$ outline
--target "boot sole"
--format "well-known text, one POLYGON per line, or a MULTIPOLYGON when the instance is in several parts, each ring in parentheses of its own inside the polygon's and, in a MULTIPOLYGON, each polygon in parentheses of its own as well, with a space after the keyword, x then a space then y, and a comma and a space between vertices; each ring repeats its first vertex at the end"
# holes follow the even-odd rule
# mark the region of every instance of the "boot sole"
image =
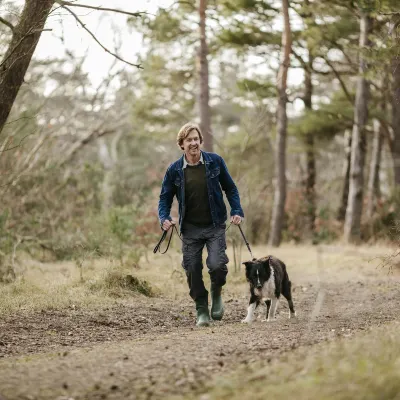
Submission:
POLYGON ((196 326, 201 327, 208 327, 210 326, 210 322, 202 322, 200 323, 196 323, 196 326))
POLYGON ((211 316, 213 320, 218 320, 218 321, 222 320, 224 313, 224 311, 221 311, 223 312, 219 314, 215 314, 211 313, 211 316))

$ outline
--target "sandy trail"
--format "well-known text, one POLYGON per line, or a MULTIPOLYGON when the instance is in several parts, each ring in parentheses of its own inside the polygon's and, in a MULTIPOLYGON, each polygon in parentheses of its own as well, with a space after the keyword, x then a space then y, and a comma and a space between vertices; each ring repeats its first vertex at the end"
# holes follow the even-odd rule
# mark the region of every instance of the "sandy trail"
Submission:
POLYGON ((286 300, 279 303, 277 320, 272 323, 261 322, 266 308, 259 309, 257 321, 250 326, 239 323, 246 313, 247 301, 245 286, 225 293, 226 313, 223 322, 214 322, 210 328, 195 328, 193 304, 185 297, 181 300, 137 297, 132 303, 120 304, 101 310, 70 310, 11 315, 0 321, 0 394, 7 399, 158 399, 177 394, 192 394, 217 375, 228 373, 240 365, 262 360, 266 362, 300 346, 308 346, 342 336, 350 338, 359 331, 397 319, 400 302, 399 288, 400 280, 398 275, 387 275, 371 268, 361 273, 357 269, 345 271, 339 268, 333 271, 311 271, 306 275, 295 271, 294 299, 298 312, 298 321, 289 321, 286 300))

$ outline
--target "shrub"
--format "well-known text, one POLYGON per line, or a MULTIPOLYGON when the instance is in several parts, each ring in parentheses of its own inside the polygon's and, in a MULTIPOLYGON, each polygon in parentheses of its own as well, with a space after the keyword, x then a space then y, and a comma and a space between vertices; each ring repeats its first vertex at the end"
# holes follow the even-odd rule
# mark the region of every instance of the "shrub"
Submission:
POLYGON ((115 269, 109 270, 102 277, 95 281, 88 282, 88 286, 91 291, 102 291, 109 295, 119 297, 125 296, 130 294, 133 292, 139 293, 149 297, 154 296, 154 292, 148 282, 139 279, 129 274, 127 275, 121 271, 115 269))

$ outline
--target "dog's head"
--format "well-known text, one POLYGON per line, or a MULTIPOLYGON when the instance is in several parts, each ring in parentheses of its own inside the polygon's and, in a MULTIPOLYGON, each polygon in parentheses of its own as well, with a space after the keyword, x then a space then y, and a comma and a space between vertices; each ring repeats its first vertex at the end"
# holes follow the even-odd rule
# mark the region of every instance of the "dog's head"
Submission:
POLYGON ((270 278, 271 273, 269 261, 269 257, 261 259, 243 262, 246 268, 246 279, 254 289, 261 289, 266 281, 270 278))

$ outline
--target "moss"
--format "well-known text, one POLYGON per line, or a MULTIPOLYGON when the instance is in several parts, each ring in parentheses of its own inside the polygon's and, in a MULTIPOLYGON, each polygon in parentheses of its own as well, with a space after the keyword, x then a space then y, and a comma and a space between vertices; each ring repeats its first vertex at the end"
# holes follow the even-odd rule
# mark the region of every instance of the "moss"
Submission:
POLYGON ((139 293, 149 297, 153 296, 154 292, 150 285, 147 281, 139 279, 131 275, 126 275, 120 271, 116 270, 106 271, 106 274, 98 280, 89 282, 89 289, 92 291, 105 291, 109 295, 119 297, 126 295, 133 292, 139 293))

